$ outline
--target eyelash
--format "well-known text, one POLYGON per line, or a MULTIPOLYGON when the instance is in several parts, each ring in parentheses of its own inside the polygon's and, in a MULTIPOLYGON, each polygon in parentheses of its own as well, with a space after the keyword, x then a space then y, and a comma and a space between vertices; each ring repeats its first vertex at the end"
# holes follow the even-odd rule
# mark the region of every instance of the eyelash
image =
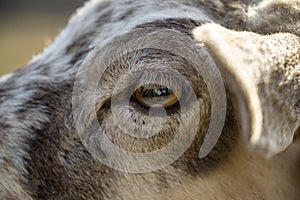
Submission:
MULTIPOLYGON (((177 102, 169 106, 165 107, 164 108, 168 115, 169 115, 180 112, 181 108, 180 107, 180 102, 183 102, 187 100, 189 96, 189 91, 183 85, 185 84, 181 84, 177 82, 173 81, 175 85, 176 84, 183 87, 180 87, 181 91, 181 96, 177 101, 177 102)), ((150 109, 149 107, 142 104, 137 98, 135 94, 135 90, 131 88, 128 92, 131 94, 130 102, 133 107, 139 111, 140 111, 145 114, 149 114, 148 113, 150 109)))
MULTIPOLYGON (((144 105, 139 103, 134 95, 132 95, 130 101, 131 105, 133 105, 136 109, 137 107, 137 110, 142 112, 144 114, 148 114, 150 109, 150 108, 144 105)), ((165 107, 165 109, 168 115, 174 114, 175 113, 179 113, 180 111, 180 104, 181 103, 177 102, 171 106, 167 107, 165 107)))

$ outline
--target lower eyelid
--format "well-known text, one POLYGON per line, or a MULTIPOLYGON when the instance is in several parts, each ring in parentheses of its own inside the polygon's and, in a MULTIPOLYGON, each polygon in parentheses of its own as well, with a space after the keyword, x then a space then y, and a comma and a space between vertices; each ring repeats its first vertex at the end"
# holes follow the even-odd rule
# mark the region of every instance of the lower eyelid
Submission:
POLYGON ((134 100, 135 100, 140 104, 141 104, 146 107, 151 107, 151 105, 159 104, 164 107, 166 108, 175 104, 181 97, 181 91, 177 92, 177 96, 176 95, 173 91, 168 88, 166 88, 163 86, 156 86, 158 87, 162 87, 158 89, 160 89, 163 91, 168 91, 168 94, 166 95, 158 96, 161 94, 155 95, 154 96, 154 92, 158 92, 155 89, 156 85, 148 85, 144 87, 142 86, 136 89, 133 93, 134 100), (180 95, 178 95, 179 92, 180 95))

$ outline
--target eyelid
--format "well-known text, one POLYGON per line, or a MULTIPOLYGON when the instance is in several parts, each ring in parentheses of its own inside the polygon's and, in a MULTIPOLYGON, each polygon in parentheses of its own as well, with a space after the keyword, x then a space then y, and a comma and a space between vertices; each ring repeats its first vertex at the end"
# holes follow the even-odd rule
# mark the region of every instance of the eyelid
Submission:
POLYGON ((169 96, 170 101, 165 103, 164 106, 171 110, 175 109, 179 105, 181 101, 185 102, 189 97, 190 93, 191 93, 189 83, 187 77, 174 70, 168 71, 164 71, 151 69, 151 70, 146 69, 145 71, 132 71, 123 75, 115 85, 113 91, 112 98, 116 98, 121 102, 127 101, 138 104, 144 109, 150 109, 146 102, 144 102, 137 98, 138 95, 134 94, 139 87, 142 86, 152 84, 157 84, 169 88, 177 96, 173 98, 169 96))
POLYGON ((132 94, 138 87, 143 85, 147 85, 151 83, 155 83, 170 88, 170 86, 179 85, 185 86, 184 85, 186 84, 182 81, 179 81, 183 78, 180 78, 182 75, 178 73, 174 73, 173 70, 168 72, 164 71, 151 69, 151 70, 147 69, 147 70, 140 72, 142 71, 130 71, 132 72, 126 74, 115 84, 114 93, 114 95, 116 95, 129 92, 132 94), (124 80, 120 81, 122 78, 124 80), (122 84, 119 83, 122 82, 122 84))
POLYGON ((143 106, 150 108, 151 107, 156 105, 157 104, 166 108, 173 106, 180 100, 182 94, 181 89, 180 87, 175 88, 178 89, 175 91, 171 90, 171 89, 161 85, 153 84, 147 84, 149 85, 139 87, 134 91, 133 96, 134 96, 136 101, 143 106), (156 95, 151 96, 153 92, 154 90, 155 92, 155 88, 168 90, 168 94, 167 95, 155 96, 156 95), (147 90, 152 91, 151 93, 149 93, 149 97, 147 97, 147 94, 143 94, 143 90, 147 90))

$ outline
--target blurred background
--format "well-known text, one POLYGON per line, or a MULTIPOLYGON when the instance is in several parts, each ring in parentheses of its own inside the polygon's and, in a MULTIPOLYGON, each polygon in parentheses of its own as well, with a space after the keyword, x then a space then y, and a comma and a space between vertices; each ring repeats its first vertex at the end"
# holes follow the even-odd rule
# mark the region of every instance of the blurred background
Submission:
POLYGON ((0 76, 17 68, 25 65, 33 56, 42 51, 44 47, 53 41, 58 34, 64 27, 67 23, 72 13, 79 7, 84 4, 84 0, 0 0, 0 76))

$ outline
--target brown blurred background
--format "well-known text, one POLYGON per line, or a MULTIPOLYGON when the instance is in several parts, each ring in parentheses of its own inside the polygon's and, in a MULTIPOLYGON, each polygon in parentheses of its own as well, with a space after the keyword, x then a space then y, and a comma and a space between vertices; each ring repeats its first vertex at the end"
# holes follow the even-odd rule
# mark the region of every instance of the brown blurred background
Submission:
POLYGON ((26 64, 31 58, 42 50, 44 46, 51 42, 64 27, 67 23, 69 18, 74 11, 83 4, 85 0, 0 0, 0 75, 2 75, 26 64))

